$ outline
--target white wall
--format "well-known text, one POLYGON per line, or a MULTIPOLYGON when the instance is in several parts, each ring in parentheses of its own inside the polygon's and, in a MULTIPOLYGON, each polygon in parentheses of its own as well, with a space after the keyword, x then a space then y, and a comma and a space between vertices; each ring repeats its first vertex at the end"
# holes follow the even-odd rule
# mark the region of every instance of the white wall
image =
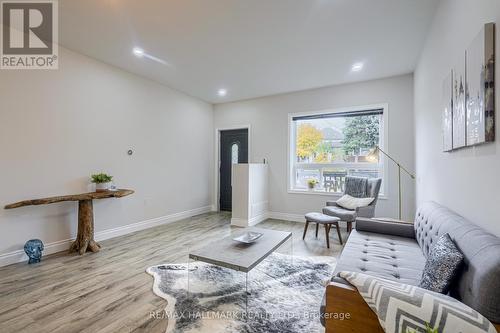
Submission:
MULTIPOLYGON (((172 215, 178 212, 207 210, 212 201, 213 155, 213 110, 212 105, 180 93, 161 85, 61 48, 59 70, 47 71, 27 70, 0 71, 0 205, 32 198, 83 192, 88 190, 88 175, 101 171, 113 174, 118 187, 134 189, 137 193, 127 198, 101 200, 94 203, 96 233, 153 218, 172 215), (127 149, 134 149, 133 157, 127 155, 127 149)), ((76 234, 76 203, 62 203, 48 206, 36 206, 10 210, 0 209, 0 256, 22 249, 25 241, 31 238, 40 238, 47 244, 65 240, 76 234)))
MULTIPOLYGON (((301 215, 309 211, 320 211, 327 200, 334 200, 338 197, 314 194, 292 194, 287 191, 288 113, 293 113, 383 103, 388 103, 389 107, 388 132, 388 142, 387 151, 399 160, 412 171, 414 167, 413 104, 413 76, 411 74, 396 77, 359 83, 335 86, 236 102, 216 105, 214 123, 216 128, 221 128, 250 123, 250 162, 261 162, 265 157, 269 162, 269 189, 270 211, 277 213, 273 215, 293 218, 295 213, 301 215)), ((379 216, 397 217, 397 193, 396 168, 390 163, 387 200, 379 200, 377 212, 379 216)), ((404 218, 413 219, 414 211, 414 186, 412 181, 405 178, 403 186, 404 192, 404 218)))
POLYGON ((500 201, 500 132, 499 128, 500 118, 499 110, 500 92, 499 58, 500 32, 500 1, 496 0, 442 0, 437 11, 415 74, 415 115, 417 187, 417 204, 430 199, 447 206, 494 233, 500 236, 500 212, 498 208, 500 201), (443 81, 454 64, 463 59, 464 51, 479 32, 484 24, 489 22, 496 22, 496 57, 497 61, 496 74, 496 110, 497 124, 496 128, 497 138, 495 143, 461 150, 451 153, 442 153, 441 119, 442 89, 443 81))

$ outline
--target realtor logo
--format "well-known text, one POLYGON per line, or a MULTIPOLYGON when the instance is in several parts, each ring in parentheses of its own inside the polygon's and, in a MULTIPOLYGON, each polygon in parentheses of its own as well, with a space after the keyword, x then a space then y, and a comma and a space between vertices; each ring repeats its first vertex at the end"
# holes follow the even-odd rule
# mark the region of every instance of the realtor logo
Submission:
POLYGON ((58 5, 57 1, 1 1, 1 16, 2 20, 0 64, 1 69, 58 69, 58 5))

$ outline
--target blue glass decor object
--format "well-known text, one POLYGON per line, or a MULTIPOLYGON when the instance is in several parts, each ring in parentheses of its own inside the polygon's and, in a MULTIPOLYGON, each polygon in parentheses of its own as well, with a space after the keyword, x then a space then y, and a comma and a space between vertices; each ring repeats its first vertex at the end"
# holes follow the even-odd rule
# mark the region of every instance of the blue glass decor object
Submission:
POLYGON ((24 250, 27 255, 29 259, 28 263, 31 264, 41 262, 42 252, 44 250, 44 246, 42 241, 38 239, 31 239, 26 242, 24 246, 24 250))

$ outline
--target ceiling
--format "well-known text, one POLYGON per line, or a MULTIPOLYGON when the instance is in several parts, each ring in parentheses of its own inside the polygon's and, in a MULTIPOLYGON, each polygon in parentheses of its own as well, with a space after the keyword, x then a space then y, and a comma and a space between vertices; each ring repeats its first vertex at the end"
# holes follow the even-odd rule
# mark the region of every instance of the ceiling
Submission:
POLYGON ((164 84, 178 90, 212 103, 220 103, 350 82, 361 81, 413 72, 436 6, 436 0, 141 0, 59 0, 60 44, 70 49, 164 84), (133 47, 140 47, 148 54, 165 61, 161 63, 146 57, 138 58, 132 52, 133 47), (352 64, 360 62, 365 65, 360 72, 351 72, 352 64), (228 90, 227 96, 221 97, 216 94, 221 87, 228 90))

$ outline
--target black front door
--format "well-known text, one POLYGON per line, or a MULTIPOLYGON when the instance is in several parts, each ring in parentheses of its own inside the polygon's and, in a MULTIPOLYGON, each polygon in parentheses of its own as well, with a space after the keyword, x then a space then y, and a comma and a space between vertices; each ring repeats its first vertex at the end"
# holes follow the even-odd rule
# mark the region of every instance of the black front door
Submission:
POLYGON ((232 164, 243 163, 248 163, 248 129, 238 129, 236 130, 226 130, 220 132, 220 173, 219 177, 220 183, 220 210, 228 211, 232 211, 232 191, 231 184, 232 164))

